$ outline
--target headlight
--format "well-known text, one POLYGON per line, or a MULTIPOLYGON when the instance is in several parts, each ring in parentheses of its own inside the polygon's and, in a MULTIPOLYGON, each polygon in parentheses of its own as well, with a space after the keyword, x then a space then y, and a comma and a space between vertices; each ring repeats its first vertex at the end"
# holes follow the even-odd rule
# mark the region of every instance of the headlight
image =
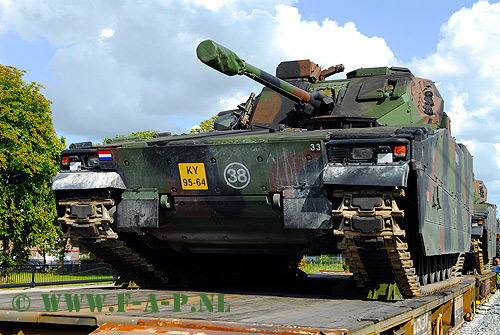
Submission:
POLYGON ((357 160, 368 160, 373 158, 373 149, 369 147, 357 147, 352 149, 351 154, 352 159, 357 160))
POLYGON ((91 167, 99 167, 99 160, 98 156, 92 156, 88 158, 88 166, 91 167))

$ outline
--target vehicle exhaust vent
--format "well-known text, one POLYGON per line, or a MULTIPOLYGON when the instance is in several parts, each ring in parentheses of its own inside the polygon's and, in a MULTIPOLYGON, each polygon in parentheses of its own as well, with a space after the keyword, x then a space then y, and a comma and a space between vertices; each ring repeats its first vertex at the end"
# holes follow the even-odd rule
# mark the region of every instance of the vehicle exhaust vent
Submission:
POLYGON ((327 150, 328 158, 329 163, 344 163, 347 161, 349 153, 348 148, 344 147, 341 147, 327 146, 327 150))

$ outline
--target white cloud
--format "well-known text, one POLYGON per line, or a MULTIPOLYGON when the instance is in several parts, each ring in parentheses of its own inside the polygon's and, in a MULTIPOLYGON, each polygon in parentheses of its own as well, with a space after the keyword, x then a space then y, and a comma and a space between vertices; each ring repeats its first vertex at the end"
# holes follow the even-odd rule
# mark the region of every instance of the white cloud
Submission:
POLYGON ((102 38, 110 38, 114 35, 115 31, 112 29, 102 29, 100 34, 102 38))
POLYGON ((281 60, 309 58, 327 67, 343 62, 352 67, 386 64, 394 57, 382 38, 363 36, 352 23, 341 26, 329 19, 321 23, 302 20, 297 10, 290 6, 294 0, 183 0, 138 2, 131 0, 117 2, 95 1, 91 5, 79 1, 57 0, 49 2, 35 2, 27 0, 1 0, 0 5, 0 33, 11 29, 27 40, 44 36, 58 49, 48 67, 58 82, 47 84, 46 96, 51 100, 55 127, 59 134, 80 139, 85 137, 98 141, 107 136, 152 128, 160 131, 187 132, 192 125, 209 118, 220 111, 235 108, 237 104, 245 101, 251 91, 258 93, 262 87, 245 77, 229 78, 200 63, 195 54, 196 45, 204 39, 210 38, 236 51, 245 60, 272 73, 281 60), (308 42, 298 43, 298 37, 308 42))
MULTIPOLYGON (((204 6, 204 7, 215 11, 222 7, 222 6, 234 3, 237 0, 192 0, 190 1, 198 5, 204 6)), ((191 2, 188 0, 184 0, 185 3, 191 2)))
POLYGON ((225 110, 235 109, 240 103, 244 102, 248 99, 248 95, 240 95, 236 97, 221 97, 219 101, 219 105, 225 110))
POLYGON ((360 33, 351 21, 340 27, 337 22, 325 19, 321 24, 315 21, 306 21, 302 20, 297 8, 278 5, 276 19, 278 23, 274 44, 281 55, 294 59, 310 59, 325 67, 343 63, 347 71, 362 67, 366 67, 386 65, 393 65, 395 61, 394 56, 384 39, 377 37, 368 37, 360 33))
POLYGON ((464 8, 453 14, 447 22, 441 27, 441 39, 434 52, 424 58, 415 58, 409 66, 416 75, 428 78, 440 83, 439 88, 445 102, 445 110, 450 114, 453 135, 460 141, 465 142, 474 155, 475 176, 479 179, 483 179, 489 191, 489 201, 500 203, 500 190, 495 186, 500 186, 500 110, 500 29, 500 3, 491 4, 485 1, 481 1, 469 8, 464 8))
POLYGON ((463 143, 467 148, 469 152, 473 155, 475 154, 476 143, 472 141, 464 140, 466 141, 462 141, 462 145, 463 143))

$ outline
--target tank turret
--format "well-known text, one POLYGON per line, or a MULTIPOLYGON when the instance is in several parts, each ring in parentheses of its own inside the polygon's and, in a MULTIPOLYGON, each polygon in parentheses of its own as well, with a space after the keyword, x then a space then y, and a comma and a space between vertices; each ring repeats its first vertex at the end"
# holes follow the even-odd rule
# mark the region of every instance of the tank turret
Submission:
POLYGON ((393 67, 361 68, 349 72, 346 79, 326 80, 328 76, 343 71, 344 67, 339 65, 323 70, 316 64, 308 60, 288 61, 279 63, 275 77, 244 61, 233 52, 211 40, 207 40, 200 43, 197 49, 197 56, 205 64, 227 75, 245 75, 267 87, 249 104, 238 106, 239 110, 233 110, 221 113, 216 123, 216 130, 231 129, 244 129, 251 125, 265 125, 279 129, 278 125, 295 128, 308 129, 338 129, 368 127, 383 125, 390 126, 410 125, 415 126, 423 126, 430 129, 450 128, 449 119, 443 109, 443 101, 434 83, 430 80, 415 77, 407 68, 393 67), (217 125, 224 123, 224 127, 218 129, 217 125), (249 122, 240 122, 242 118, 249 122))

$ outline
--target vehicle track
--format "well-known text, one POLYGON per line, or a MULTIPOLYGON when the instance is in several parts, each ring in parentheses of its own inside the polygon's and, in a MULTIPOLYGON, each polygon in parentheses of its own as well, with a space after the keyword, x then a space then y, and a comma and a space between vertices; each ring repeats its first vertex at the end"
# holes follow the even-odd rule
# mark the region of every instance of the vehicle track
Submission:
POLYGON ((399 226, 398 221, 404 217, 404 211, 398 207, 395 199, 405 197, 404 190, 389 191, 385 190, 365 190, 361 189, 350 191, 334 191, 334 197, 343 197, 338 209, 332 211, 332 216, 341 218, 341 225, 339 230, 345 238, 339 243, 339 249, 343 250, 343 256, 353 275, 354 281, 358 287, 367 290, 379 283, 389 283, 395 280, 403 295, 408 297, 432 294, 436 292, 458 284, 459 279, 454 277, 461 275, 464 258, 463 254, 454 257, 446 256, 439 260, 426 257, 417 265, 429 267, 431 262, 435 262, 436 269, 431 271, 434 278, 428 283, 422 283, 420 276, 422 270, 418 271, 409 246, 405 241, 406 231, 399 226))

